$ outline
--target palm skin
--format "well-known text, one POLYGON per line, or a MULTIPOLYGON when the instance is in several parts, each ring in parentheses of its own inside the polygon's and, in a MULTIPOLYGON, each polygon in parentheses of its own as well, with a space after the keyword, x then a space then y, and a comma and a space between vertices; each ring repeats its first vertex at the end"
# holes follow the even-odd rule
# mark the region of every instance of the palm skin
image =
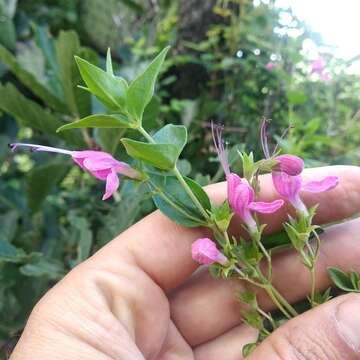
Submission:
MULTIPOLYGON (((207 233, 204 229, 185 229, 176 225, 156 211, 126 231, 70 273, 44 296, 34 309, 23 334, 10 360, 45 359, 97 359, 154 359, 158 360, 187 359, 203 360, 222 359, 226 360, 241 359, 242 346, 256 339, 256 333, 242 324, 239 314, 239 305, 234 298, 234 291, 245 287, 241 282, 212 279, 205 270, 194 273, 198 266, 190 257, 191 242, 207 233)), ((303 200, 309 205, 320 203, 317 219, 317 223, 326 223, 340 220, 360 212, 360 169, 356 167, 331 167, 311 170, 307 176, 339 175, 340 186, 327 194, 309 195, 303 200)), ((333 226, 325 233, 317 274, 319 288, 324 289, 329 283, 325 268, 330 265, 359 270, 360 246, 355 247, 354 242, 360 227, 360 221, 355 219, 343 224, 333 226)), ((298 328, 320 331, 314 324, 332 306, 328 303, 294 319, 278 330, 251 355, 249 359, 292 359, 290 353, 291 342, 281 342, 287 333, 295 334, 298 328)), ((274 273, 275 285, 291 302, 305 297, 309 287, 308 275, 294 253, 290 251, 274 256, 274 273)), ((314 359, 337 359, 336 351, 347 354, 349 359, 360 357, 346 341, 339 340, 328 355, 321 350, 314 350, 314 359)), ((269 223, 269 231, 277 231, 286 217, 286 208, 275 217, 262 217, 263 221, 269 223)), ((214 202, 221 202, 226 196, 225 184, 217 184, 207 189, 214 202)), ((268 176, 261 178, 264 201, 276 198, 268 176)), ((260 305, 264 310, 270 310, 274 307, 265 294, 259 293, 260 305)), ((240 228, 239 223, 234 220, 234 228, 240 228)), ((328 326, 327 336, 332 333, 328 326)), ((334 304, 342 301, 340 296, 334 304)))

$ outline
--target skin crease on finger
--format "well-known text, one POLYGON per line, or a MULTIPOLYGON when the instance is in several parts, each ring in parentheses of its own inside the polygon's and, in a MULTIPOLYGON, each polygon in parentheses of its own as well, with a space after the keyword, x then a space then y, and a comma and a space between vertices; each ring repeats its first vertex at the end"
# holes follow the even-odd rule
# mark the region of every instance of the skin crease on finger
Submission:
MULTIPOLYGON (((190 256, 190 246, 195 239, 207 233, 200 229, 183 229, 161 215, 155 212, 129 229, 72 272, 45 297, 39 306, 30 320, 28 324, 39 324, 37 318, 43 319, 45 314, 46 322, 51 322, 61 329, 64 318, 70 319, 70 329, 65 329, 71 334, 77 333, 75 338, 84 340, 98 351, 103 351, 102 337, 113 344, 109 358, 130 358, 120 356, 124 350, 124 343, 116 339, 124 339, 124 333, 128 334, 129 342, 134 342, 130 347, 134 354, 133 359, 142 359, 139 348, 147 359, 153 359, 172 343, 177 353, 186 353, 189 348, 182 336, 192 344, 199 343, 199 338, 192 338, 187 328, 179 319, 179 315, 189 304, 185 302, 172 303, 170 310, 178 331, 173 332, 172 339, 168 341, 170 329, 169 306, 165 294, 171 292, 181 284, 198 268, 190 256), (101 319, 104 313, 108 313, 100 323, 100 339, 88 334, 94 319, 101 319), (54 312, 61 314, 54 320, 54 312), (71 323, 71 319, 76 319, 76 323, 71 323), (63 304, 59 299, 66 299, 63 304)), ((338 174, 343 187, 328 194, 328 198, 320 196, 310 200, 320 203, 318 221, 333 221, 349 216, 358 210, 360 202, 352 192, 360 188, 360 169, 353 167, 335 167, 312 170, 314 174, 338 174), (337 197, 347 201, 337 204, 336 214, 328 207, 337 197)), ((217 184, 207 190, 216 202, 221 202, 226 194, 224 184, 217 184)), ((201 342, 211 340, 202 333, 207 325, 198 321, 192 329, 203 337, 201 342)), ((33 325, 30 330, 26 330, 20 344, 32 337, 33 329, 38 327, 33 325)), ((270 187, 264 195, 265 200, 276 195, 270 187)), ((270 183, 270 177, 263 177, 263 184, 270 183)), ((221 303, 221 309, 226 311, 226 303, 221 303)), ((45 340, 48 335, 44 329, 42 335, 45 340)), ((279 227, 274 223, 270 226, 274 229, 279 227)), ((214 313, 208 313, 207 318, 213 317, 214 313)), ((286 214, 282 213, 278 216, 283 219, 286 214)), ((27 359, 15 356, 11 359, 27 359)), ((233 293, 226 298, 233 299, 233 293)), ((179 291, 183 291, 187 286, 183 286, 179 291)), ((177 297, 174 291, 172 298, 177 297)), ((98 357, 87 357, 92 360, 98 357)), ((238 320, 238 312, 234 317, 238 320)), ((193 312, 194 320, 197 314, 193 312)), ((41 349, 41 343, 36 345, 41 349)), ((309 198, 304 198, 307 203, 309 198)))

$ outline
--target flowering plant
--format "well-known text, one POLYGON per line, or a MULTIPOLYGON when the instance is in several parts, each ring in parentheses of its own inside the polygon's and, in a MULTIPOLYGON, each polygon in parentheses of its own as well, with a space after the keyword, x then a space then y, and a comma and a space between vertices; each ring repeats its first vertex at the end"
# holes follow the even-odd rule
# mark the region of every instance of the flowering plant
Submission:
MULTIPOLYGON (((113 72, 110 51, 108 53, 105 71, 78 57, 76 59, 82 77, 87 87, 81 87, 95 96, 108 110, 107 114, 92 115, 60 127, 58 131, 82 128, 116 128, 131 129, 142 137, 120 139, 127 153, 133 160, 130 164, 116 160, 109 154, 102 151, 89 150, 79 151, 60 149, 47 146, 23 143, 9 144, 12 150, 25 146, 35 151, 45 151, 69 155, 78 166, 106 184, 103 200, 109 199, 119 188, 119 175, 148 186, 155 204, 161 212, 178 224, 188 227, 206 226, 211 232, 208 238, 197 239, 192 245, 190 254, 196 262, 208 266, 212 275, 226 279, 239 279, 248 283, 249 287, 245 292, 238 294, 239 301, 246 304, 242 316, 245 322, 259 330, 258 342, 246 345, 243 350, 245 356, 249 354, 257 344, 286 320, 296 316, 299 310, 287 301, 274 285, 272 277, 272 254, 284 246, 293 246, 298 253, 311 278, 311 289, 308 300, 311 308, 329 299, 329 290, 322 294, 316 291, 315 272, 320 244, 319 232, 324 230, 312 223, 317 207, 307 208, 301 197, 301 191, 316 192, 331 191, 338 183, 338 178, 333 176, 304 182, 301 175, 304 167, 303 159, 289 154, 280 154, 277 148, 270 152, 267 136, 267 120, 262 121, 260 136, 265 158, 255 161, 252 153, 238 152, 244 176, 232 172, 229 164, 227 151, 223 140, 221 127, 212 125, 214 145, 227 182, 227 200, 219 205, 213 204, 207 194, 197 182, 182 175, 178 167, 178 160, 187 142, 187 130, 185 126, 168 124, 153 134, 146 131, 143 116, 147 106, 154 95, 155 83, 169 49, 168 46, 152 61, 148 67, 129 84, 113 72), (266 226, 260 214, 272 214, 284 208, 287 202, 292 208, 284 225, 284 235, 280 243, 272 244, 266 236, 266 226), (258 200, 261 187, 259 173, 271 173, 274 186, 278 194, 278 198, 268 202, 258 200), (275 315, 262 310, 256 300, 258 288, 264 290, 279 310, 275 315), (242 236, 235 236, 230 229, 230 223, 235 214, 242 223, 242 236)), ((331 269, 331 274, 336 284, 344 289, 348 277, 336 269, 331 269)), ((354 286, 349 290, 356 291, 359 285, 357 281, 354 286)), ((349 274, 352 279, 357 276, 349 274)))

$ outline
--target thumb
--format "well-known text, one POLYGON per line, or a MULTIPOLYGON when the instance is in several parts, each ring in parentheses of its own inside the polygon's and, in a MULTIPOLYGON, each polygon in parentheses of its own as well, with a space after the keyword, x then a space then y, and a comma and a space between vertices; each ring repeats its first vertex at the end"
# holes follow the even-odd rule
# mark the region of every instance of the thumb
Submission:
POLYGON ((360 294, 348 294, 337 298, 313 309, 289 321, 264 340, 262 344, 252 353, 249 359, 253 360, 257 359, 276 360, 305 360, 360 359, 360 294))

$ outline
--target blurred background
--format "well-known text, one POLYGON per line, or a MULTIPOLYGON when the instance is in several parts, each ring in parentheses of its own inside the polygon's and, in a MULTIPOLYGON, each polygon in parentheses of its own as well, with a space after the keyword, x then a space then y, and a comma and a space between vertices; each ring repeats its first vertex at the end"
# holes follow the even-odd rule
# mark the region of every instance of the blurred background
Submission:
POLYGON ((262 156, 259 139, 259 125, 262 117, 271 118, 270 140, 274 147, 277 141, 283 150, 304 157, 308 167, 330 164, 360 164, 360 51, 355 26, 360 9, 359 0, 329 1, 193 0, 40 0, 32 1, 0 0, 0 353, 3 358, 16 342, 31 308, 43 293, 67 272, 133 223, 154 209, 146 188, 133 189, 131 183, 123 182, 121 189, 114 199, 102 203, 101 196, 104 185, 79 169, 66 157, 42 153, 33 154, 25 151, 8 152, 7 143, 19 141, 73 149, 102 149, 125 161, 126 155, 118 140, 125 134, 123 130, 71 131, 55 134, 60 125, 91 114, 105 112, 100 103, 76 86, 82 82, 73 58, 76 54, 104 68, 107 48, 111 48, 116 73, 131 81, 165 45, 171 44, 171 50, 160 78, 155 96, 146 109, 145 127, 151 131, 166 123, 184 124, 188 127, 189 143, 180 162, 181 171, 204 185, 224 179, 211 142, 210 121, 224 125, 224 133, 234 169, 240 171, 236 149, 253 151, 258 159, 262 156), (285 139, 280 135, 289 125, 293 126, 285 139))

